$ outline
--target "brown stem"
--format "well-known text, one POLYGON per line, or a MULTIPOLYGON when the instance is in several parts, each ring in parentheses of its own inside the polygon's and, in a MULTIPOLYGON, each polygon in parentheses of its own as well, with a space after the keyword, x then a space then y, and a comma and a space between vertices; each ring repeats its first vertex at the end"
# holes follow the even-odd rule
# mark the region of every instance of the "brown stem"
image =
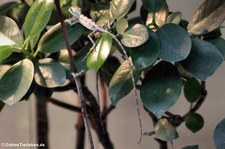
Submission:
MULTIPOLYGON (((49 148, 48 141, 48 124, 47 107, 47 102, 45 100, 41 100, 37 99, 36 102, 36 112, 37 116, 36 114, 37 120, 37 138, 38 144, 43 144, 46 146, 43 148, 47 149, 49 148)), ((40 149, 43 147, 39 147, 40 149)))
POLYGON ((53 98, 51 98, 47 101, 53 104, 66 109, 69 110, 76 112, 81 112, 81 109, 78 107, 65 103, 61 101, 57 100, 53 98))
POLYGON ((90 149, 94 149, 94 145, 92 135, 90 126, 88 118, 88 115, 86 107, 86 99, 84 97, 81 85, 81 81, 80 78, 83 74, 83 72, 76 73, 75 64, 74 58, 73 57, 72 50, 70 46, 68 34, 65 27, 64 22, 64 21, 61 10, 59 0, 54 0, 57 11, 57 14, 59 18, 62 28, 62 30, 64 37, 66 45, 68 51, 70 64, 71 70, 72 73, 71 73, 73 80, 73 81, 76 85, 78 94, 80 99, 81 106, 81 110, 83 115, 84 124, 87 132, 90 148, 90 149))
POLYGON ((77 135, 76 145, 76 149, 84 149, 85 135, 85 128, 83 120, 82 114, 79 114, 78 116, 78 120, 76 125, 77 135))

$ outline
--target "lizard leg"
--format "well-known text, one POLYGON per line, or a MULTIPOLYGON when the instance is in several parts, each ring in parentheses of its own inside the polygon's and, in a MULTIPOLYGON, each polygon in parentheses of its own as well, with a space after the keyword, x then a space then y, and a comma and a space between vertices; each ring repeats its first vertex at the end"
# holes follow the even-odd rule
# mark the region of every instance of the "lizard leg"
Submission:
POLYGON ((92 31, 89 35, 88 33, 88 37, 92 44, 92 46, 87 54, 83 59, 82 61, 87 58, 87 57, 92 51, 95 47, 96 45, 92 37, 92 35, 98 30, 96 30, 92 31))
POLYGON ((77 18, 76 17, 72 17, 72 18, 66 20, 66 22, 68 22, 70 26, 72 26, 79 22, 77 18))

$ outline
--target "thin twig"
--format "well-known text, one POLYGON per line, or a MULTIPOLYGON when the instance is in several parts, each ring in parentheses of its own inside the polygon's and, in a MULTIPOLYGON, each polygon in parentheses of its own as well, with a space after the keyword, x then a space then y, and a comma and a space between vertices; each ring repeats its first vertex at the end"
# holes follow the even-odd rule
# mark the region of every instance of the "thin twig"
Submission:
POLYGON ((59 0, 54 0, 57 11, 58 16, 62 27, 62 31, 63 33, 66 45, 68 51, 70 64, 71 70, 72 73, 71 73, 73 80, 75 83, 77 88, 78 94, 80 98, 81 106, 81 110, 83 115, 83 119, 84 121, 85 127, 87 131, 88 138, 90 146, 90 149, 94 149, 94 145, 91 131, 90 124, 88 119, 88 115, 86 107, 86 101, 84 97, 82 89, 80 80, 80 76, 84 74, 80 73, 76 73, 75 64, 74 58, 73 57, 72 50, 70 46, 68 34, 65 27, 64 21, 61 10, 59 0))

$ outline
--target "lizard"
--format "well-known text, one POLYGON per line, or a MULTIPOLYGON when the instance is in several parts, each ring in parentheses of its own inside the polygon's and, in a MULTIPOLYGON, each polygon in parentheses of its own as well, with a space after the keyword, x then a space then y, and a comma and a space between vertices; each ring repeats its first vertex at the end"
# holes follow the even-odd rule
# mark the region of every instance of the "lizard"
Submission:
MULTIPOLYGON (((138 141, 138 145, 141 141, 142 139, 142 132, 143 132, 142 128, 142 124, 139 107, 139 103, 138 98, 137 89, 135 85, 135 81, 134 76, 132 69, 132 63, 128 56, 124 47, 121 42, 120 42, 116 36, 107 30, 101 27, 97 24, 91 19, 87 17, 81 13, 81 8, 77 6, 73 6, 69 8, 69 12, 72 14, 72 18, 68 19, 67 20, 67 21, 71 26, 77 23, 79 23, 89 30, 92 31, 88 36, 89 40, 92 42, 92 46, 86 56, 94 49, 96 45, 94 41, 91 36, 96 32, 100 32, 109 34, 116 42, 118 44, 122 51, 124 55, 125 61, 126 59, 130 68, 130 72, 131 76, 132 84, 134 88, 134 91, 137 108, 138 118, 139 118, 140 132, 141 133, 139 143, 138 141)), ((86 58, 85 56, 84 60, 86 58)))

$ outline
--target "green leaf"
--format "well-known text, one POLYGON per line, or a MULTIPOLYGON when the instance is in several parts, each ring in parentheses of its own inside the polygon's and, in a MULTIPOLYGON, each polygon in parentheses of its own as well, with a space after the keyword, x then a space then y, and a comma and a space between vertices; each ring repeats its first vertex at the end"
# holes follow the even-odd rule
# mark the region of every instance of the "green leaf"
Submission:
POLYGON ((14 65, 1 77, 0 82, 0 100, 9 105, 12 105, 16 103, 22 99, 29 89, 33 80, 34 71, 34 67, 32 62, 30 60, 26 59, 25 59, 21 61, 20 61, 14 65))
POLYGON ((9 10, 16 6, 18 3, 19 2, 7 2, 3 4, 0 6, 0 15, 5 16, 7 15, 9 10))
MULTIPOLYGON (((58 23, 46 32, 41 38, 38 44, 38 48, 37 50, 43 53, 51 53, 56 52, 62 49, 66 48, 66 44, 65 44, 63 32, 62 32, 60 23, 58 23)), ((67 32, 69 37, 69 41, 71 45, 77 40, 79 39, 79 38, 82 34, 84 30, 84 28, 82 25, 78 24, 77 24, 72 27, 70 25, 66 25, 67 32)))
POLYGON ((171 62, 176 62, 185 59, 189 54, 191 50, 191 40, 189 36, 185 30, 181 27, 177 25, 173 24, 165 24, 156 31, 158 32, 156 32, 159 38, 160 42, 160 47, 161 45, 160 52, 160 56, 163 60, 171 62))
POLYGON ((194 76, 199 79, 201 80, 205 80, 214 73, 219 66, 220 66, 223 61, 223 57, 222 55, 216 47, 210 43, 203 40, 197 39, 192 39, 192 45, 191 52, 187 58, 183 61, 181 61, 181 65, 194 76))
MULTIPOLYGON (((132 78, 130 69, 131 69, 129 65, 128 60, 125 60, 117 70, 113 76, 110 82, 109 87, 109 96, 111 101, 113 105, 116 105, 118 101, 127 95, 133 88, 132 78)), ((138 81, 140 76, 140 72, 137 71, 135 67, 132 68, 132 69, 135 81, 135 83, 138 81)))
POLYGON ((1 63, 0 68, 0 80, 4 75, 11 67, 10 65, 2 65, 1 63))
POLYGON ((182 17, 182 16, 181 12, 173 12, 173 13, 169 15, 166 21, 166 23, 173 23, 179 25, 181 21, 182 17))
POLYGON ((76 66, 77 72, 79 72, 83 70, 86 71, 88 70, 88 67, 86 62, 84 58, 86 57, 89 51, 92 46, 92 43, 90 43, 86 45, 78 52, 77 52, 74 58, 76 66))
POLYGON ((140 91, 141 99, 143 103, 144 106, 154 114, 157 118, 161 118, 166 111, 172 106, 175 104, 179 97, 181 92, 182 86, 182 81, 177 70, 175 66, 174 66, 170 63, 162 61, 152 68, 145 77, 141 86, 140 91))
POLYGON ((186 81, 184 85, 184 94, 187 100, 191 103, 193 103, 197 101, 201 94, 201 86, 199 82, 194 78, 191 79, 186 81))
POLYGON ((128 47, 137 47, 143 44, 148 40, 149 36, 147 28, 143 25, 141 24, 136 24, 132 26, 127 29, 123 35, 122 40, 121 38, 121 42, 124 43, 122 44, 128 47))
POLYGON ((200 114, 196 113, 190 113, 192 114, 188 114, 185 118, 185 123, 186 127, 194 133, 195 133, 200 130, 203 126, 204 124, 204 120, 202 116, 200 114))
POLYGON ((106 61, 101 68, 101 73, 102 77, 106 83, 108 86, 110 82, 110 81, 112 78, 117 69, 118 69, 120 65, 120 61, 115 57, 110 56, 106 61))
POLYGON ((135 1, 136 0, 112 0, 110 4, 110 12, 109 12, 111 17, 114 19, 117 19, 118 20, 123 17, 128 13, 135 1))
POLYGON ((27 14, 25 20, 23 28, 24 30, 25 37, 28 38, 32 49, 36 44, 41 33, 46 26, 50 18, 54 5, 54 0, 36 0, 32 5, 27 14))
POLYGON ((215 145, 216 145, 216 149, 224 149, 225 143, 225 119, 224 119, 218 124, 217 124, 216 128, 215 128, 213 136, 215 145))
POLYGON ((181 149, 198 149, 198 145, 194 145, 190 146, 186 146, 181 149))
POLYGON ((92 69, 97 71, 104 63, 106 60, 110 52, 112 45, 112 37, 107 33, 103 33, 101 37, 98 40, 96 46, 87 57, 87 65, 89 69, 92 69))
POLYGON ((16 6, 9 10, 11 11, 8 12, 8 16, 14 20, 17 24, 19 27, 20 28, 22 28, 23 22, 24 24, 25 17, 29 9, 29 6, 25 3, 18 3, 16 6))
POLYGON ((225 41, 222 37, 218 37, 218 38, 211 40, 209 42, 215 45, 219 50, 225 59, 225 41))
POLYGON ((4 102, 0 101, 0 113, 5 105, 4 102))
POLYGON ((199 35, 207 33, 212 31, 219 27, 223 22, 225 18, 225 1, 223 0, 206 0, 197 10, 192 17, 188 25, 188 32, 195 35, 199 35))
POLYGON ((143 6, 150 12, 156 13, 157 12, 161 9, 164 4, 165 4, 166 0, 142 0, 143 6))
POLYGON ((13 48, 11 46, 5 45, 7 46, 0 46, 0 61, 4 60, 5 59, 11 55, 13 51, 13 48))
POLYGON ((0 39, 1 43, 0 41, 0 46, 5 45, 16 45, 21 43, 22 41, 22 36, 18 27, 14 20, 11 19, 11 18, 4 16, 0 16, 0 39))
POLYGON ((128 22, 126 18, 122 18, 116 22, 116 29, 119 34, 123 35, 128 26, 128 22))
POLYGON ((170 142, 179 137, 175 127, 170 124, 167 119, 163 118, 165 119, 161 119, 156 123, 155 128, 155 138, 165 141, 169 141, 170 142))
POLYGON ((149 29, 148 28, 149 35, 149 39, 142 45, 138 47, 131 49, 131 55, 134 66, 139 70, 145 69, 146 68, 151 65, 155 62, 159 55, 160 44, 159 41, 158 37, 155 32, 154 32, 149 29))
POLYGON ((34 77, 37 84, 43 87, 52 88, 56 87, 61 86, 65 83, 66 78, 66 74, 64 68, 57 62, 50 58, 46 58, 38 61, 35 66, 35 77, 34 77))

